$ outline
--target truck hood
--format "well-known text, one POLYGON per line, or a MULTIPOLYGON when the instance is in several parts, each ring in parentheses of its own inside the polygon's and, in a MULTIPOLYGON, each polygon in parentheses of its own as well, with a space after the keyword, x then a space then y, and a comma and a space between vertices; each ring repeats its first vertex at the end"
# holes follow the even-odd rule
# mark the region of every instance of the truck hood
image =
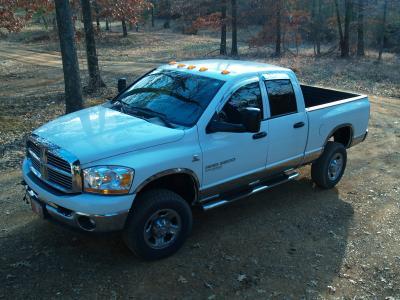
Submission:
POLYGON ((146 148, 176 141, 182 138, 185 130, 168 128, 160 125, 154 124, 142 119, 138 118, 101 106, 94 107, 82 110, 58 118, 46 124, 34 131, 35 134, 60 147, 68 151, 78 157, 81 163, 85 164, 96 160, 146 148))

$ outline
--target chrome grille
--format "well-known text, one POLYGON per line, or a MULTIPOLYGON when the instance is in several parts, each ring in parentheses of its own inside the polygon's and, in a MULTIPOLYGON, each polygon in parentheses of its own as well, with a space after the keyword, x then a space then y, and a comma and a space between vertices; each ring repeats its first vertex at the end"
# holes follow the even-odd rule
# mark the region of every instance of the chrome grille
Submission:
POLYGON ((47 153, 47 163, 53 166, 66 172, 71 173, 71 164, 66 161, 56 156, 51 153, 47 153))
POLYGON ((41 151, 39 147, 31 141, 28 141, 27 144, 28 149, 29 149, 35 154, 36 154, 37 157, 41 157, 40 156, 41 151))
POLYGON ((35 158, 30 155, 29 156, 31 159, 32 166, 39 172, 40 172, 40 161, 39 161, 35 158))
POLYGON ((48 169, 48 180, 55 183, 60 185, 66 188, 67 189, 72 189, 72 178, 69 176, 64 175, 55 171, 51 169, 48 169))
POLYGON ((80 167, 79 162, 72 154, 58 147, 35 135, 32 135, 27 142, 27 157, 31 164, 30 169, 35 175, 48 184, 57 189, 67 193, 72 193, 81 192, 82 188, 80 167))

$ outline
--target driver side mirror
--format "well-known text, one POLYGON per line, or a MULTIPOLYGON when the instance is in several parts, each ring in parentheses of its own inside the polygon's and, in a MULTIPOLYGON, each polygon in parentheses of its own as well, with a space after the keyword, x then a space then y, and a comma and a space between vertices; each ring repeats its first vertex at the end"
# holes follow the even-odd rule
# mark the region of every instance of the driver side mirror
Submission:
POLYGON ((248 132, 256 133, 260 131, 261 121, 262 118, 260 109, 259 108, 247 107, 241 111, 242 118, 242 122, 244 126, 248 132))
POLYGON ((261 124, 261 120, 262 118, 260 109, 256 108, 248 107, 241 110, 240 109, 241 121, 242 124, 237 124, 221 121, 216 120, 212 120, 208 125, 206 129, 206 133, 221 132, 248 132, 255 133, 259 132, 261 124))

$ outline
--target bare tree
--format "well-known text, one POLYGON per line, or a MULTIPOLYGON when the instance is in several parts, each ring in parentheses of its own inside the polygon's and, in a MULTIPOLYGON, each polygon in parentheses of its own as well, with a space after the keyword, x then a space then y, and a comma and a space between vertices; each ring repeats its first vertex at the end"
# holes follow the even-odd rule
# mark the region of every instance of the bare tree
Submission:
POLYGON ((352 16, 352 0, 345 0, 345 7, 344 34, 344 38, 343 43, 341 49, 341 56, 344 57, 348 57, 350 53, 350 23, 352 16))
POLYGON ((220 49, 220 53, 221 55, 225 55, 227 54, 226 43, 227 43, 226 38, 227 37, 226 15, 227 9, 226 0, 221 0, 221 36, 220 49))
POLYGON ((384 39, 386 27, 387 9, 388 0, 384 0, 383 13, 383 17, 381 26, 380 45, 379 52, 378 61, 381 61, 384 47, 384 39))
POLYGON ((151 8, 151 27, 154 27, 155 26, 154 19, 154 11, 155 1, 153 1, 155 0, 151 1, 151 5, 152 3, 150 10, 151 8))
POLYGON ((83 106, 81 87, 81 83, 78 60, 76 51, 75 40, 75 34, 72 21, 71 10, 69 0, 55 0, 56 15, 59 38, 62 58, 65 89, 65 93, 66 113, 68 113, 80 110, 83 106))
POLYGON ((237 1, 235 0, 231 0, 232 20, 232 42, 231 55, 233 56, 237 56, 238 54, 237 35, 237 1))
POLYGON ((342 48, 343 40, 344 40, 342 27, 341 20, 340 12, 339 7, 338 0, 334 0, 336 14, 338 27, 340 48, 342 48))
POLYGON ((99 6, 96 0, 94 0, 93 3, 94 8, 96 13, 96 22, 97 30, 100 30, 100 13, 99 6))
POLYGON ((321 16, 321 1, 323 0, 313 0, 312 3, 311 13, 312 17, 312 34, 314 45, 314 55, 320 55, 321 45, 321 23, 322 25, 321 16))
POLYGON ((171 11, 171 4, 170 0, 166 0, 165 3, 165 12, 166 12, 165 16, 165 20, 163 26, 166 29, 170 28, 171 11))
POLYGON ((100 87, 104 87, 105 85, 100 75, 97 52, 96 51, 96 46, 93 26, 92 21, 92 14, 90 0, 81 0, 82 11, 84 26, 86 46, 87 59, 89 75, 89 83, 87 88, 88 92, 92 92, 96 90, 96 89, 100 87))
POLYGON ((357 57, 361 57, 365 56, 364 43, 364 0, 358 0, 358 7, 357 26, 357 57))
POLYGON ((275 55, 277 56, 281 56, 281 15, 282 5, 281 1, 283 0, 277 0, 276 3, 276 36, 275 51, 275 55))
POLYGON ((317 55, 320 55, 321 53, 321 33, 322 27, 321 29, 322 23, 322 0, 316 0, 318 1, 317 16, 317 26, 316 37, 317 55))
POLYGON ((125 19, 124 18, 121 22, 122 25, 123 37, 127 37, 128 35, 127 27, 125 19))
POLYGON ((339 33, 340 43, 341 57, 345 58, 349 56, 350 52, 350 22, 352 15, 352 1, 350 0, 345 0, 345 9, 344 28, 344 32, 343 32, 339 7, 338 0, 334 0, 335 7, 339 33))

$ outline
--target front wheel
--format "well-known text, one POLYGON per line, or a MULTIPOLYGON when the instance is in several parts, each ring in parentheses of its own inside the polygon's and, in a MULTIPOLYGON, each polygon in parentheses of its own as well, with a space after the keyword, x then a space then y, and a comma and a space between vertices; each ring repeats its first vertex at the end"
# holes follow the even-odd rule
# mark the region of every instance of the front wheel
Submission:
POLYGON ((343 175, 346 166, 347 160, 347 153, 345 148, 342 144, 335 142, 328 142, 325 148, 323 153, 312 165, 311 170, 311 174, 312 178, 317 185, 323 188, 328 189, 333 188, 340 180, 343 175))
POLYGON ((192 216, 190 207, 184 199, 177 194, 171 191, 163 189, 150 190, 145 192, 136 199, 137 203, 134 207, 128 218, 123 234, 124 241, 130 250, 140 257, 147 260, 154 260, 169 256, 176 252, 183 244, 191 230, 192 224, 192 216))

